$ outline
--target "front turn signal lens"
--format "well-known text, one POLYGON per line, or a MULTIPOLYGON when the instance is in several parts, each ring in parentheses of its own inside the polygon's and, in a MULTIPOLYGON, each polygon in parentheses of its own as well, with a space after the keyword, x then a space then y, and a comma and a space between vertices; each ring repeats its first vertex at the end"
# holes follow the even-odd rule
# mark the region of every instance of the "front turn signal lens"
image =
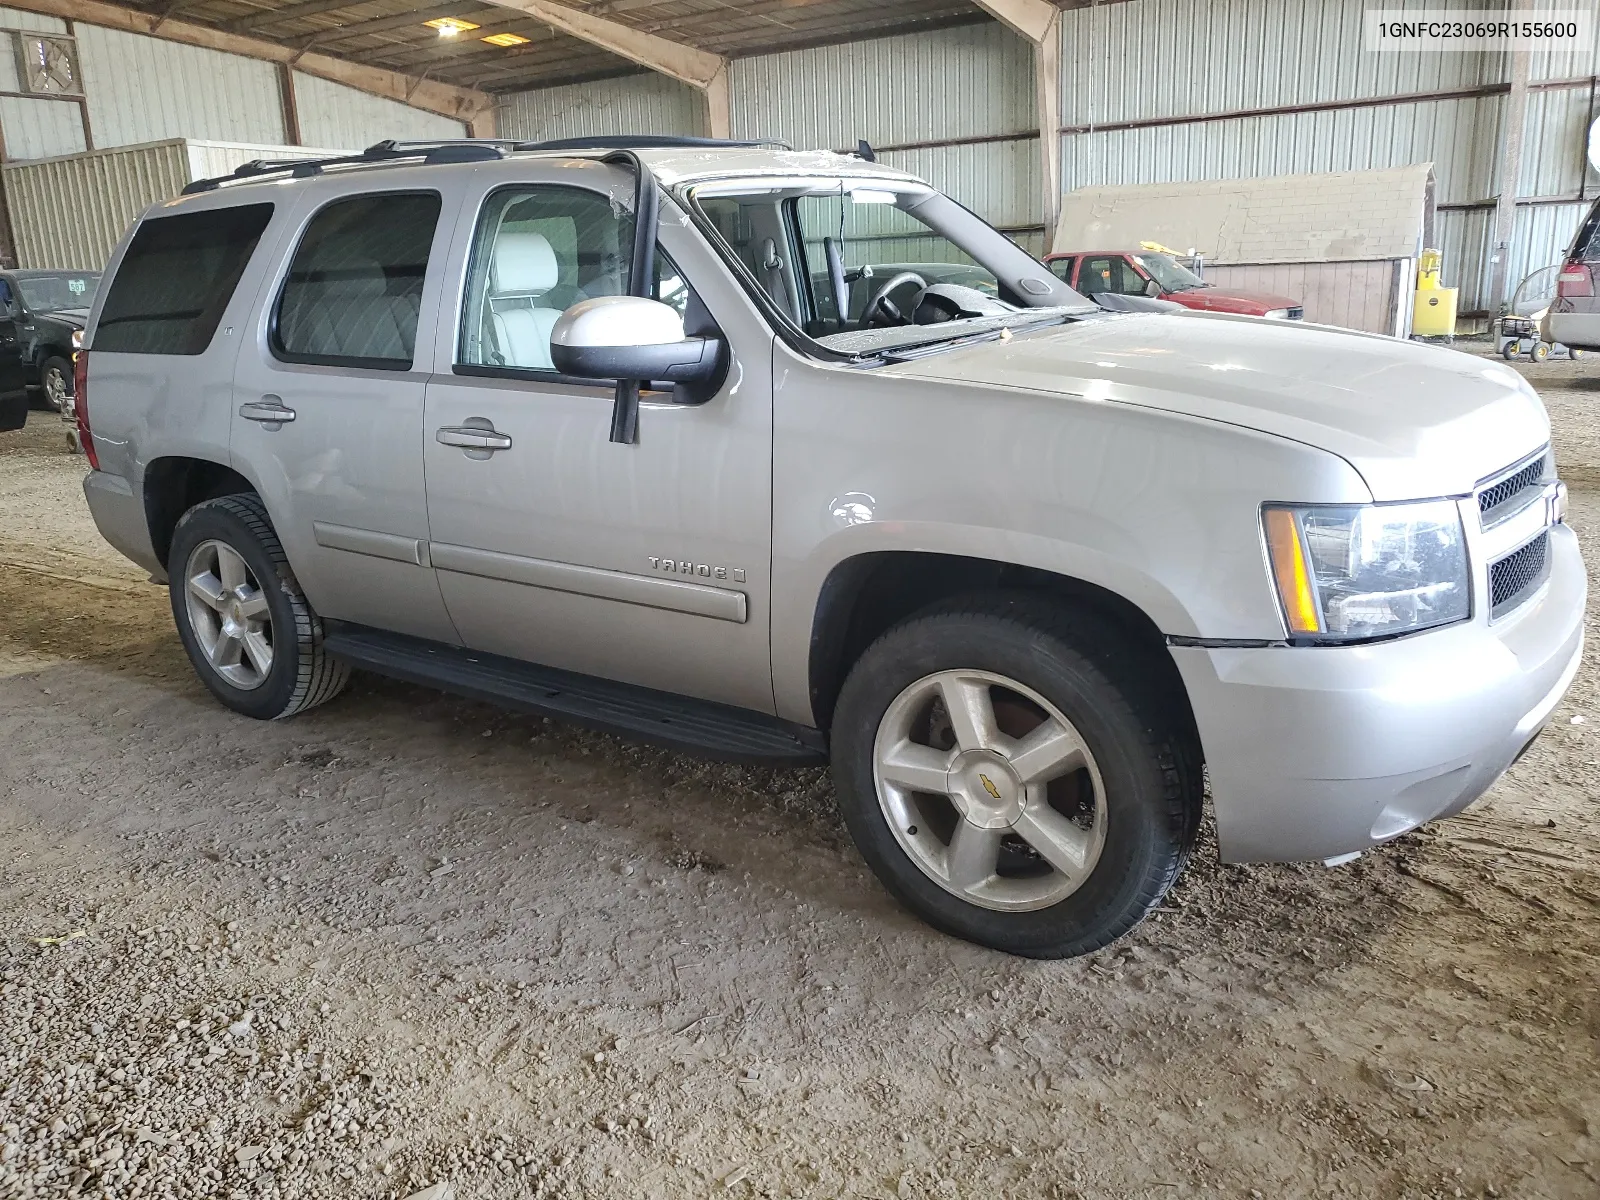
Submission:
POLYGON ((1263 511, 1269 554, 1277 587, 1290 633, 1297 635, 1314 635, 1322 632, 1320 610, 1295 510, 1286 508, 1269 508, 1263 511))

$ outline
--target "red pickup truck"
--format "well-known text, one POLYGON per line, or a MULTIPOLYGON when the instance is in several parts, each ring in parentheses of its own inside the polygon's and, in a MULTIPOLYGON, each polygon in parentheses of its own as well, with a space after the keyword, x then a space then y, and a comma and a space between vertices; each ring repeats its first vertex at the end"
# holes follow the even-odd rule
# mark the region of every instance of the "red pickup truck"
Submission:
POLYGON ((1194 309, 1297 320, 1304 317, 1301 303, 1284 296, 1218 287, 1208 283, 1166 253, 1142 251, 1089 251, 1049 254, 1044 260, 1056 276, 1085 295, 1108 293, 1157 297, 1194 309))

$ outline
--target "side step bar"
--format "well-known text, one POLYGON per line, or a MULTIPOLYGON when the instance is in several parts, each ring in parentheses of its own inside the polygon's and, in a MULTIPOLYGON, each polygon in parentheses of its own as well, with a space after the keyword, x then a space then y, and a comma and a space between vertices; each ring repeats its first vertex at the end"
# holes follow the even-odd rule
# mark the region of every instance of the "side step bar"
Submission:
POLYGON ((330 623, 325 649, 355 667, 421 685, 671 747, 731 761, 756 764, 811 765, 827 762, 826 740, 819 731, 748 710, 601 679, 355 625, 330 623))

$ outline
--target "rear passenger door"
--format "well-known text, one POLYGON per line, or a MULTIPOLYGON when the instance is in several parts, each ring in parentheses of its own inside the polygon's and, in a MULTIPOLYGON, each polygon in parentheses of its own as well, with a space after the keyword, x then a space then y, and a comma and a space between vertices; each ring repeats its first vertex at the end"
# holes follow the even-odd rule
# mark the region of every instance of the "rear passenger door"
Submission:
POLYGON ((428 372, 417 364, 416 346, 433 344, 440 283, 434 262, 444 255, 456 208, 439 190, 417 188, 352 193, 346 188, 310 188, 284 261, 264 287, 254 326, 242 347, 234 378, 232 453, 238 467, 257 482, 304 592, 321 615, 435 639, 456 639, 427 556, 428 531, 422 457, 423 408, 428 372))

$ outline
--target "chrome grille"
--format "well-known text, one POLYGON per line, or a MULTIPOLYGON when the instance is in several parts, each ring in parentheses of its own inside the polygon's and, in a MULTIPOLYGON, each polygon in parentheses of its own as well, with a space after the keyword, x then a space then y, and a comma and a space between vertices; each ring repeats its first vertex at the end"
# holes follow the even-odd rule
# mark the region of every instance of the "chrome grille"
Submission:
POLYGON ((1531 498, 1531 489, 1538 489, 1545 480, 1548 467, 1548 455, 1541 456, 1488 484, 1478 491, 1477 500, 1483 527, 1487 528, 1497 520, 1521 510, 1525 506, 1518 501, 1531 498))
POLYGON ((1549 531, 1546 530, 1517 550, 1493 563, 1490 568, 1491 619, 1499 618, 1519 606, 1544 582, 1549 570, 1549 531))
POLYGON ((1287 309, 1286 319, 1291 320, 1299 320, 1303 319, 1303 306, 1294 306, 1287 309))

